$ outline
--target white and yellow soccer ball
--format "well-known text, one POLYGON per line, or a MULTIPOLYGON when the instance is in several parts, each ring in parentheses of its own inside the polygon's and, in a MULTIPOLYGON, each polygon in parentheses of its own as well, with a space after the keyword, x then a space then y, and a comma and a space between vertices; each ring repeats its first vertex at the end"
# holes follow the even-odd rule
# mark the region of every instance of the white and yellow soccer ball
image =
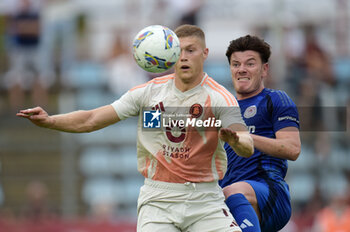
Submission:
POLYGON ((161 73, 166 71, 172 67, 176 63, 179 58, 180 54, 180 43, 178 38, 172 30, 167 27, 160 25, 152 25, 143 29, 138 33, 134 39, 133 44, 133 54, 136 61, 139 66, 143 69, 148 72, 157 73, 161 73))

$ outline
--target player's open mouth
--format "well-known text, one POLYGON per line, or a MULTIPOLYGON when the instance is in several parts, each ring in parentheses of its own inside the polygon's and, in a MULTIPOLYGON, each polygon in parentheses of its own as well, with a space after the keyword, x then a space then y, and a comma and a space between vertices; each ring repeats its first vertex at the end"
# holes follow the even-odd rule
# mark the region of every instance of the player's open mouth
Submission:
POLYGON ((190 69, 190 66, 184 65, 182 65, 181 68, 182 70, 186 70, 190 69))
POLYGON ((248 77, 240 77, 236 79, 239 80, 240 82, 240 80, 244 81, 248 81, 251 79, 248 77))

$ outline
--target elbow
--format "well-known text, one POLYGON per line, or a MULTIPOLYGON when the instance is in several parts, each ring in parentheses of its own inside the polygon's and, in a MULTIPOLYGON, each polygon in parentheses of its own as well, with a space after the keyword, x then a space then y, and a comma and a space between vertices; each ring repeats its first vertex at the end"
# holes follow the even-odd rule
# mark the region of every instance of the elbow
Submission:
POLYGON ((289 160, 294 161, 296 161, 298 158, 300 154, 301 150, 300 146, 296 146, 290 154, 289 159, 289 160))
POLYGON ((296 161, 298 159, 300 152, 298 153, 293 153, 290 158, 289 160, 294 161, 296 161))

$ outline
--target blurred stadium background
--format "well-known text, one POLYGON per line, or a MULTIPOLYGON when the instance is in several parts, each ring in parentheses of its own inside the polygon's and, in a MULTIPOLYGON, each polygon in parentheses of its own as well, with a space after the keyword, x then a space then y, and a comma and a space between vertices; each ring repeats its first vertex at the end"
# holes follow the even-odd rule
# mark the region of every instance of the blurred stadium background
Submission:
MULTIPOLYGON (((266 86, 284 90, 292 97, 301 111, 302 151, 298 160, 290 163, 287 179, 291 189, 293 208, 292 220, 282 231, 288 232, 319 231, 319 216, 325 208, 336 208, 338 212, 349 209, 350 153, 349 107, 350 101, 350 0, 123 0, 0 0, 0 231, 135 231, 137 195, 144 179, 136 170, 136 119, 129 119, 108 128, 88 134, 69 134, 37 128, 25 120, 16 118, 15 114, 19 109, 41 105, 51 114, 63 113, 79 109, 89 109, 110 103, 131 87, 155 77, 146 73, 136 66, 130 53, 133 38, 140 29, 153 24, 161 24, 174 29, 182 23, 198 24, 205 31, 210 54, 205 64, 205 71, 233 92, 225 51, 230 40, 249 33, 261 36, 272 45, 271 72, 266 86), (19 14, 20 6, 26 1, 39 26, 29 32, 37 38, 37 42, 28 46, 16 42, 15 28, 12 19, 19 14), (16 75, 19 54, 29 57, 29 62, 38 59, 37 68, 33 63, 16 75), (15 77, 24 74, 19 84, 13 81, 15 77), (41 75, 41 83, 30 78, 41 75)), ((23 30, 30 28, 30 24, 25 24, 23 30)))

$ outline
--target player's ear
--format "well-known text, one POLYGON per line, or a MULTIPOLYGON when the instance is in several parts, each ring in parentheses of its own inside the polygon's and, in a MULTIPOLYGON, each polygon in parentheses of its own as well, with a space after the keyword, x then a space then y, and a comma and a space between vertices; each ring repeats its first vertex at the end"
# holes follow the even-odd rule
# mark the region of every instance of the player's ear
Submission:
POLYGON ((205 48, 203 52, 204 58, 205 60, 207 58, 209 53, 209 49, 207 48, 205 48))
POLYGON ((269 65, 267 62, 265 64, 264 62, 262 69, 263 69, 262 72, 262 76, 265 77, 268 75, 269 65))

